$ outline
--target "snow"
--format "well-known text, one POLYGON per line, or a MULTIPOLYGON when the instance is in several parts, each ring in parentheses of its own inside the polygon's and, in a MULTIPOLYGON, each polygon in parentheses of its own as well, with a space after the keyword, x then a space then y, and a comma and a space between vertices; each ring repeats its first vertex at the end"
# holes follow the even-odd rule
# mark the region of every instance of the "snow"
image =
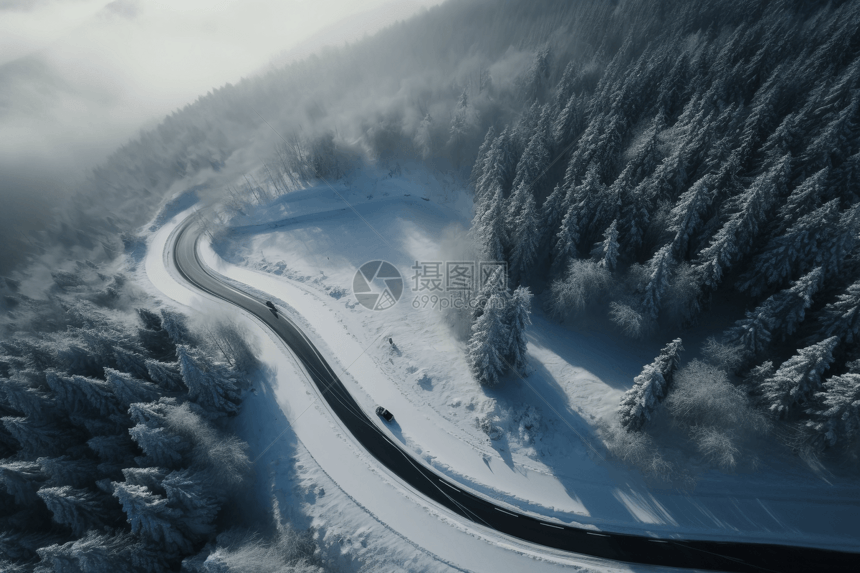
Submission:
MULTIPOLYGON (((236 221, 230 236, 200 249, 205 263, 229 280, 260 290, 304 330, 368 413, 379 403, 395 413, 395 422, 378 425, 427 464, 473 491, 521 511, 591 528, 651 535, 804 544, 855 550, 860 538, 860 495, 852 482, 835 476, 820 477, 794 460, 767 459, 758 471, 732 474, 702 469, 694 489, 681 490, 646 480, 636 470, 608 459, 595 429, 614 414, 621 396, 666 340, 632 343, 602 329, 573 329, 543 317, 536 299, 529 336, 529 367, 526 379, 508 374, 495 389, 482 389, 470 376, 462 342, 438 308, 412 308, 415 295, 408 287, 398 304, 386 311, 371 311, 358 304, 350 292, 355 269, 369 260, 383 259, 397 266, 408 286, 415 261, 458 260, 472 209, 466 194, 450 180, 416 165, 393 169, 367 165, 349 174, 346 180, 292 192, 236 221), (493 441, 481 427, 499 427, 500 438, 493 441)), ((348 571, 372 565, 374 570, 552 570, 577 565, 592 569, 625 567, 564 555, 511 540, 431 506, 367 456, 338 425, 287 350, 255 320, 189 289, 176 279, 163 248, 188 209, 150 234, 145 264, 146 279, 174 302, 197 309, 219 304, 222 312, 237 313, 261 341, 262 359, 274 374, 246 398, 237 422, 255 460, 258 496, 274 496, 283 512, 297 519, 306 515, 332 560, 348 571)))

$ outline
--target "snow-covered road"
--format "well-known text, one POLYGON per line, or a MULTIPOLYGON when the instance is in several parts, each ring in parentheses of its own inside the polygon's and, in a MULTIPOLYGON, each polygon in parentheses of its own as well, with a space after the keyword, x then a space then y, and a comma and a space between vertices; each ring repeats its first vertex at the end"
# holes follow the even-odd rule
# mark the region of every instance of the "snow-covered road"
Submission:
MULTIPOLYGON (((489 471, 494 474, 493 461, 497 464, 495 469, 507 476, 493 485, 509 491, 536 492, 538 500, 525 498, 522 505, 535 504, 544 508, 555 502, 558 514, 576 514, 588 517, 584 507, 571 497, 555 477, 545 472, 524 470, 512 471, 515 467, 478 452, 459 436, 452 435, 445 424, 420 411, 396 390, 388 393, 376 391, 387 386, 375 384, 371 393, 347 374, 348 369, 356 378, 384 376, 354 338, 344 331, 343 325, 330 322, 333 318, 311 293, 270 276, 227 264, 210 249, 203 247, 202 253, 207 265, 239 283, 253 284, 263 292, 271 293, 292 307, 301 307, 304 314, 314 317, 314 326, 326 334, 321 342, 339 350, 331 355, 343 361, 346 356, 349 364, 337 373, 350 386, 349 391, 359 399, 366 411, 376 403, 384 403, 395 411, 414 413, 410 416, 400 416, 401 425, 391 438, 404 441, 404 435, 428 436, 428 443, 445 444, 443 462, 434 464, 438 469, 457 468, 456 473, 474 478, 489 471), (560 500, 565 506, 558 509, 560 500)), ((286 417, 295 432, 324 470, 349 496, 377 518, 403 535, 412 530, 420 542, 411 535, 405 535, 409 540, 445 561, 470 570, 474 567, 439 553, 443 548, 451 553, 454 532, 466 533, 470 540, 485 538, 494 539, 493 543, 482 543, 496 548, 492 552, 504 548, 523 558, 532 553, 544 559, 548 556, 544 549, 531 548, 519 542, 501 537, 489 530, 466 523, 411 492, 394 476, 372 463, 353 440, 328 419, 329 428, 342 446, 345 441, 352 455, 347 457, 330 443, 320 444, 320 428, 303 436, 301 421, 309 417, 321 422, 327 418, 319 408, 310 408, 317 402, 306 386, 302 394, 311 400, 303 408, 296 409, 295 392, 289 392, 290 400, 286 417), (395 488, 397 500, 410 500, 410 509, 420 508, 421 519, 414 520, 409 516, 402 525, 402 508, 394 508, 384 490, 379 491, 380 487, 395 488), (428 531, 423 521, 429 516, 437 526, 445 521, 445 542, 440 546, 428 542, 422 535, 428 531), (344 463, 346 459, 360 462, 377 476, 370 484, 355 479, 357 467, 344 463), (386 500, 381 507, 375 509, 364 501, 369 493, 372 501, 386 500), (304 416, 305 410, 317 410, 317 416, 304 416), (306 439, 312 440, 313 447, 307 444, 306 439)), ((177 219, 154 235, 146 263, 147 275, 161 290, 183 304, 195 304, 194 295, 172 276, 169 260, 170 237, 177 219), (160 257, 154 255, 159 251, 164 254, 160 257)), ((455 548, 452 554, 466 558, 462 550, 455 548)), ((475 564, 488 562, 484 556, 475 564)), ((542 561, 548 567, 551 561, 542 561)), ((278 340, 270 338, 277 346, 278 340)), ((269 356, 277 362, 277 356, 269 356)))
MULTIPOLYGON (((179 279, 171 264, 171 239, 178 226, 190 213, 184 211, 151 235, 144 265, 146 277, 163 295, 184 306, 194 309, 220 307, 219 311, 232 313, 257 334, 261 342, 261 361, 271 369, 276 382, 272 395, 285 415, 280 424, 288 424, 289 428, 267 428, 260 436, 278 436, 277 430, 291 431, 311 455, 319 470, 343 491, 344 503, 356 505, 364 511, 369 521, 381 524, 405 543, 425 553, 438 564, 469 571, 614 571, 630 569, 625 564, 575 556, 524 543, 463 520, 414 494, 394 476, 365 454, 325 407, 303 369, 293 357, 286 345, 258 320, 229 304, 193 290, 179 279)), ((279 451, 264 440, 251 443, 250 457, 262 466, 279 451)), ((256 419, 257 424, 278 423, 277 419, 256 419)), ((659 568, 637 566, 637 570, 663 570, 659 568)), ((295 318, 301 325, 303 321, 298 314, 295 318)))

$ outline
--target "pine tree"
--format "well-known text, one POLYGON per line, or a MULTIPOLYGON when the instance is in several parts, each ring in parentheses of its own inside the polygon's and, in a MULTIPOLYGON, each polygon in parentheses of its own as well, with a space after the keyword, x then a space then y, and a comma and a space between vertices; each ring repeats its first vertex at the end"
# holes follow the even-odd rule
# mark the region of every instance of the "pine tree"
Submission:
POLYGON ((568 267, 570 260, 577 257, 577 245, 579 241, 581 224, 579 217, 579 211, 576 204, 571 204, 565 213, 558 230, 552 252, 552 257, 551 276, 561 276, 568 267))
POLYGON ((672 254, 672 245, 668 244, 659 249, 647 264, 648 281, 645 285, 643 299, 643 306, 644 312, 648 314, 652 320, 656 320, 659 314, 662 297, 669 285, 669 280, 672 268, 675 263, 672 254))
POLYGON ((824 281, 824 276, 821 267, 817 267, 793 283, 791 287, 777 293, 768 299, 770 301, 771 323, 774 333, 779 333, 782 339, 794 333, 800 323, 804 320, 806 311, 813 303, 813 296, 822 288, 824 281))
POLYGON ((740 344, 748 356, 755 356, 762 352, 770 342, 774 333, 783 339, 792 334, 805 316, 805 312, 813 302, 812 297, 823 285, 823 275, 820 266, 800 278, 790 287, 773 295, 752 311, 746 313, 746 318, 736 322, 734 327, 724 332, 724 341, 729 344, 740 344))
POLYGON ((531 324, 531 303, 532 295, 528 287, 519 286, 513 293, 506 305, 504 324, 506 325, 508 338, 504 355, 505 362, 516 371, 524 374, 527 362, 526 354, 527 350, 526 328, 531 324))
MULTIPOLYGON (((170 569, 164 555, 152 547, 137 541, 133 535, 125 533, 109 534, 90 531, 84 537, 59 547, 75 562, 77 567, 74 571, 85 571, 89 573, 154 573, 170 569)), ((54 561, 54 571, 66 571, 57 567, 57 561, 54 561)))
POLYGON ((179 313, 165 309, 161 309, 161 325, 163 329, 168 335, 170 339, 175 345, 186 344, 193 344, 195 341, 187 326, 187 320, 185 316, 179 313))
POLYGON ((177 355, 183 380, 188 389, 189 398, 207 410, 224 414, 234 414, 238 412, 238 405, 241 399, 237 381, 222 367, 206 365, 186 346, 180 344, 177 348, 177 355))
POLYGON ((619 250, 618 235, 618 224, 616 218, 604 232, 603 237, 603 241, 596 244, 592 252, 592 256, 598 260, 598 265, 610 272, 614 272, 617 262, 619 250))
POLYGON ((585 120, 583 112, 584 105, 578 95, 571 95, 555 120, 552 127, 552 136, 555 149, 564 149, 573 144, 584 128, 585 120))
POLYGON ((810 212, 814 211, 820 207, 825 185, 830 172, 829 168, 825 167, 807 178, 793 190, 778 212, 776 219, 777 226, 773 236, 781 235, 799 219, 810 212))
POLYGON ((130 374, 114 370, 109 368, 105 368, 105 374, 108 384, 112 389, 113 393, 119 401, 126 408, 136 402, 149 402, 157 400, 161 395, 160 389, 156 386, 142 380, 136 379, 130 374))
POLYGON ((860 341, 860 279, 858 281, 848 286, 844 293, 839 295, 835 302, 829 303, 821 312, 817 318, 819 327, 818 336, 825 337, 835 336, 848 345, 860 341))
POLYGON ((496 136, 494 127, 490 126, 480 147, 474 164, 471 173, 469 181, 472 188, 476 190, 479 181, 484 173, 485 167, 485 162, 496 136))
POLYGON ((171 473, 168 469, 157 467, 152 467, 140 468, 132 467, 122 469, 122 473, 125 479, 125 484, 144 486, 156 493, 163 493, 162 483, 166 476, 171 473))
POLYGON ((512 242, 510 262, 510 272, 514 281, 522 281, 536 262, 539 251, 540 243, 539 217, 533 195, 529 193, 521 210, 513 221, 512 242))
POLYGON ((85 458, 77 459, 65 455, 53 458, 43 457, 38 458, 37 462, 41 468, 43 474, 49 478, 48 485, 53 486, 61 486, 68 485, 77 488, 85 487, 93 483, 98 477, 96 465, 93 461, 85 458))
POLYGON ((823 389, 815 394, 816 404, 806 411, 813 417, 805 424, 819 435, 821 440, 828 446, 834 446, 841 441, 851 441, 860 436, 860 373, 851 372, 838 376, 834 376, 824 381, 822 385, 823 389))
POLYGON ((494 261, 504 261, 504 240, 505 236, 504 219, 504 199, 501 187, 496 187, 493 196, 486 202, 485 209, 481 210, 480 204, 474 219, 472 228, 487 260, 494 261))
POLYGON ((660 353, 653 363, 645 366, 640 374, 634 380, 634 386, 624 394, 619 409, 621 425, 628 431, 637 431, 641 429, 659 403, 663 401, 667 395, 680 359, 680 354, 683 350, 681 339, 675 339, 662 349, 660 353))
POLYGON ((162 485, 166 493, 169 504, 180 511, 180 518, 177 523, 178 527, 186 537, 192 540, 198 540, 214 534, 214 520, 220 508, 220 502, 214 497, 218 493, 209 487, 204 487, 204 477, 201 473, 192 474, 190 470, 173 471, 163 480, 162 485))
POLYGON ((714 175, 708 174, 699 179, 679 197, 678 201, 670 213, 667 230, 674 235, 672 246, 674 254, 678 256, 683 256, 691 240, 703 222, 704 217, 714 198, 714 175))
POLYGON ((754 258, 750 270, 744 274, 737 288, 742 291, 748 291, 755 296, 764 291, 768 286, 780 284, 797 271, 805 272, 813 265, 820 262, 826 252, 824 248, 828 240, 828 235, 839 226, 838 198, 799 219, 782 235, 770 241, 761 253, 754 258))
POLYGON ((178 530, 175 524, 181 517, 181 512, 177 509, 170 507, 166 498, 151 492, 145 487, 117 482, 113 482, 114 494, 121 504, 131 528, 131 532, 150 542, 158 545, 170 554, 187 554, 192 552, 192 546, 188 539, 178 530))
POLYGON ((803 162, 806 167, 806 171, 810 173, 823 167, 833 167, 835 161, 840 162, 844 160, 844 151, 852 152, 852 142, 857 140, 859 127, 857 121, 858 109, 860 109, 860 94, 853 97, 850 103, 826 125, 822 131, 807 147, 802 157, 803 162))
POLYGON ((797 408, 807 403, 814 393, 820 389, 822 373, 829 367, 833 360, 832 352, 838 342, 838 337, 833 337, 799 350, 794 356, 782 364, 777 371, 760 385, 762 397, 772 415, 779 417, 785 417, 796 412, 797 408))
POLYGON ((182 390, 184 387, 178 363, 166 363, 149 359, 145 362, 149 378, 163 389, 174 392, 182 390))
POLYGON ((5 417, 1 419, 5 428, 19 443, 24 451, 30 455, 43 455, 56 456, 60 455, 75 442, 77 437, 76 433, 59 427, 55 424, 47 420, 34 419, 29 417, 5 417))
MULTIPOLYGON (((12 378, 4 380, 0 387, 0 391, 5 397, 5 405, 14 410, 33 419, 40 418, 51 418, 56 411, 56 404, 55 400, 26 381, 22 375, 18 374, 12 378)), ((45 376, 51 376, 50 372, 45 376)))
POLYGON ((103 527, 109 519, 106 511, 102 506, 99 500, 99 495, 83 489, 76 489, 70 486, 62 486, 60 487, 43 487, 37 492, 39 496, 45 503, 53 515, 53 520, 57 523, 69 527, 75 535, 80 536, 89 530, 103 527))
POLYGON ((515 164, 514 155, 512 151, 511 137, 506 127, 502 132, 493 142, 484 161, 483 171, 477 183, 475 193, 475 201, 476 207, 485 201, 493 198, 499 188, 504 193, 514 176, 515 164))
POLYGON ((135 352, 132 352, 119 347, 113 349, 119 371, 127 373, 139 379, 147 379, 148 373, 145 357, 135 352))
POLYGON ((528 142, 522 155, 517 163, 512 188, 516 191, 521 189, 536 194, 542 189, 541 179, 549 165, 550 159, 550 151, 547 136, 549 129, 549 116, 546 106, 528 142))
POLYGON ((23 507, 32 507, 38 500, 36 493, 47 478, 38 463, 30 461, 18 461, 4 460, 0 464, 0 483, 17 504, 23 507))
POLYGON ((503 300, 507 301, 508 292, 505 275, 502 267, 497 267, 481 286, 470 303, 470 306, 473 310, 471 318, 473 324, 483 314, 483 310, 486 306, 491 296, 495 294, 500 296, 503 300))
MULTIPOLYGON (((128 430, 129 434, 147 456, 137 459, 138 464, 144 466, 158 466, 170 468, 179 466, 190 452, 191 446, 185 438, 169 430, 154 419, 146 421, 140 421, 133 427, 128 430)), ((135 403, 132 408, 140 405, 135 403)))
POLYGON ((472 373, 476 380, 485 386, 494 386, 499 383, 499 378, 506 370, 506 365, 503 359, 508 341, 508 329, 504 323, 505 301, 503 297, 498 294, 492 294, 489 298, 483 312, 473 325, 468 347, 468 359, 472 373))
POLYGON ((752 311, 747 311, 744 319, 736 321, 734 326, 725 332, 723 336, 724 342, 729 345, 738 344, 747 356, 755 356, 761 353, 770 343, 772 339, 772 321, 771 306, 763 304, 752 311))
POLYGON ((700 262, 697 267, 703 285, 714 288, 721 282, 724 272, 744 256, 751 248, 777 196, 781 195, 790 175, 790 156, 786 156, 758 177, 746 191, 736 201, 737 210, 713 238, 708 246, 699 253, 700 262))

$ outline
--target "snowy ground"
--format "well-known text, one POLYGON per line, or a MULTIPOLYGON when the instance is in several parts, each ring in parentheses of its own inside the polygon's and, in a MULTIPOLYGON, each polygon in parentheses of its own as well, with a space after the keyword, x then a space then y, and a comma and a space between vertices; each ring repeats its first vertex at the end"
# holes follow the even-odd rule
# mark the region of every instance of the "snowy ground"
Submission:
MULTIPOLYGON (((462 257, 462 230, 468 226, 469 200, 453 183, 415 167, 397 172, 367 166, 331 188, 324 185, 292 193, 236 222, 229 237, 203 249, 206 262, 224 276, 267 293, 305 329, 356 398, 369 410, 382 403, 397 416, 387 430, 433 467, 475 491, 525 511, 593 528, 687 537, 810 544, 855 550, 860 542, 860 523, 853 518, 860 506, 856 483, 832 477, 823 479, 794 460, 766 461, 758 471, 730 474, 703 469, 692 491, 646 482, 637 471, 608 460, 594 427, 613 413, 621 394, 665 341, 656 340, 634 345, 606 332, 579 332, 553 323, 536 311, 529 344, 530 370, 527 379, 511 377, 492 392, 479 387, 467 373, 462 344, 439 309, 414 309, 410 281, 414 261, 443 261, 462 257), (398 266, 408 285, 396 307, 372 312, 357 304, 350 289, 357 267, 378 258, 398 266), (500 428, 500 438, 492 440, 479 426, 480 419, 500 428)), ((505 540, 506 550, 483 539, 496 538, 415 498, 357 449, 319 403, 281 345, 252 323, 264 343, 264 360, 273 370, 271 386, 262 384, 246 403, 239 423, 254 452, 261 452, 256 478, 261 496, 274 495, 283 511, 312 522, 335 561, 350 571, 384 558, 373 569, 431 570, 452 567, 474 570, 533 570, 539 564, 552 570, 564 560, 533 561, 527 548, 505 540), (286 432, 268 451, 263 450, 280 432, 286 432)), ((163 247, 181 214, 152 235, 145 263, 147 278, 169 299, 200 309, 203 299, 176 282, 164 260, 163 247)), ((577 562, 591 569, 598 565, 588 560, 577 562)))

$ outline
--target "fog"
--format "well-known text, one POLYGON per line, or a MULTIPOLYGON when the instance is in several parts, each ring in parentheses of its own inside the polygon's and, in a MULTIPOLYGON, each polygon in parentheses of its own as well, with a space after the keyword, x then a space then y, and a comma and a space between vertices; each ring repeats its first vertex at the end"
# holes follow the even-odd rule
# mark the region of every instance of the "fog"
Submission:
POLYGON ((256 0, 178 0, 167 3, 135 0, 1 0, 0 5, 0 242, 0 274, 16 261, 22 234, 40 227, 47 207, 61 201, 65 192, 82 182, 87 172, 142 129, 153 127, 167 114, 214 88, 303 56, 322 47, 352 41, 437 2, 433 0, 291 0, 275 2, 256 0))

